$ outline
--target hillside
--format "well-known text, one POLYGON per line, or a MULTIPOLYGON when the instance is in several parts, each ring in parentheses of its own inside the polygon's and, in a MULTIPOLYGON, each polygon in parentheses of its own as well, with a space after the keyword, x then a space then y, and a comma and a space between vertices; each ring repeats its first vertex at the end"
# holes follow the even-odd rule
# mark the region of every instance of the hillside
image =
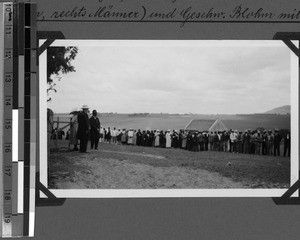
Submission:
POLYGON ((291 110, 291 106, 290 105, 286 105, 284 106, 280 106, 282 107, 275 108, 264 113, 269 114, 290 114, 291 110))

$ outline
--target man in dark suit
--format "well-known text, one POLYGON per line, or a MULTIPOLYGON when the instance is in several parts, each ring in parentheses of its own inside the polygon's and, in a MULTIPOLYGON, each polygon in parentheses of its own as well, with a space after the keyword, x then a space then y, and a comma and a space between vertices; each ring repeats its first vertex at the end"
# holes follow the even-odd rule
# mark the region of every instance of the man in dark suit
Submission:
POLYGON ((282 138, 278 131, 278 129, 275 129, 274 140, 274 156, 278 155, 279 157, 280 155, 280 145, 282 138))
POLYGON ((97 111, 95 110, 93 110, 92 114, 94 115, 89 119, 90 123, 90 132, 91 148, 92 150, 95 146, 95 150, 99 149, 98 148, 98 144, 100 136, 100 121, 98 117, 97 116, 97 111))
POLYGON ((89 108, 87 105, 83 105, 82 110, 78 115, 77 119, 78 123, 77 138, 78 139, 80 140, 80 152, 81 152, 85 153, 87 150, 87 146, 89 135, 89 128, 90 128, 88 112, 89 114, 89 108))
POLYGON ((138 129, 137 136, 137 146, 141 146, 142 145, 142 141, 143 135, 140 129, 138 129))

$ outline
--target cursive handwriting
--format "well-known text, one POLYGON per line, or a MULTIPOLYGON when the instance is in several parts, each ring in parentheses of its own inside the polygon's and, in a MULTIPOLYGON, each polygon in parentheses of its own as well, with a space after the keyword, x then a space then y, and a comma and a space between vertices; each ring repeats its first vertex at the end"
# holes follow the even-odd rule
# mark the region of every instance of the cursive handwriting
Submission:
POLYGON ((76 20, 84 22, 85 21, 119 21, 124 22, 128 21, 139 22, 170 22, 179 23, 179 27, 184 27, 187 23, 196 22, 235 22, 233 21, 244 22, 254 21, 256 22, 263 21, 265 22, 270 21, 274 22, 279 21, 293 21, 300 20, 300 9, 295 8, 290 11, 273 11, 266 9, 266 7, 251 8, 245 5, 240 4, 230 9, 221 9, 214 6, 199 9, 192 5, 183 7, 181 3, 180 7, 179 7, 176 0, 171 0, 170 6, 162 9, 158 7, 154 6, 137 5, 133 7, 126 6, 126 1, 120 0, 119 4, 103 4, 104 0, 99 0, 98 7, 88 5, 76 6, 72 6, 67 9, 59 9, 52 11, 41 10, 37 14, 38 21, 45 21, 50 20, 61 21, 76 20))
POLYGON ((118 11, 114 10, 114 6, 112 5, 108 5, 110 6, 100 6, 95 12, 91 12, 88 16, 89 18, 93 18, 118 19, 139 19, 140 17, 140 13, 137 11, 118 11))
POLYGON ((225 17, 225 12, 221 11, 215 11, 215 9, 213 8, 211 8, 207 11, 194 11, 191 6, 187 8, 182 10, 180 13, 180 15, 184 20, 181 25, 182 28, 185 24, 187 22, 195 20, 209 20, 224 19, 225 17))
POLYGON ((242 5, 240 5, 236 7, 229 16, 230 18, 235 19, 272 19, 275 15, 274 13, 270 12, 265 12, 263 8, 260 8, 256 10, 250 10, 250 8, 246 7, 247 8, 243 8, 242 5))

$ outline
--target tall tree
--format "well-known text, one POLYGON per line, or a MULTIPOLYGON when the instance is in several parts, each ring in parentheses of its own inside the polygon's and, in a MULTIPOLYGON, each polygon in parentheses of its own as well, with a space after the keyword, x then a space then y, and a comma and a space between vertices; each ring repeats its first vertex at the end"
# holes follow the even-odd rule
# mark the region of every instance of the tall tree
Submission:
MULTIPOLYGON (((75 58, 78 52, 78 47, 72 46, 68 46, 70 47, 49 47, 47 50, 47 81, 48 87, 47 92, 52 91, 56 92, 57 91, 55 88, 56 83, 54 81, 54 77, 59 75, 60 73, 65 74, 76 71, 74 67, 73 65, 72 67, 72 62, 75 58)), ((52 100, 48 97, 48 101, 52 100)))

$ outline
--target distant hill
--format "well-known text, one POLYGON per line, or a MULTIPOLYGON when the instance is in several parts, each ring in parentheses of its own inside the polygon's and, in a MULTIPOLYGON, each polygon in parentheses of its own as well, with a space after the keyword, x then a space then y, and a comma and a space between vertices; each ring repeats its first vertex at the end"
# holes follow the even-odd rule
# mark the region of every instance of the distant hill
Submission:
POLYGON ((275 108, 264 113, 269 114, 282 114, 287 115, 285 114, 290 114, 291 110, 291 106, 290 105, 286 105, 284 106, 280 106, 282 107, 275 108))
MULTIPOLYGON (((220 119, 228 129, 232 129, 242 131, 249 129, 253 130, 258 128, 262 128, 270 130, 276 129, 290 129, 291 122, 291 118, 290 114, 269 114, 265 113, 257 114, 248 114, 226 115, 206 115, 202 114, 182 115, 153 114, 137 117, 130 117, 129 114, 101 114, 99 115, 102 127, 113 127, 129 129, 129 128, 145 130, 153 130, 158 129, 162 130, 173 129, 183 129, 193 120, 200 120, 210 122, 209 127, 211 126, 216 119, 220 119)), ((69 125, 71 115, 67 114, 54 114, 54 127, 57 127, 57 120, 59 120, 59 128, 64 128, 65 133, 68 129, 65 125, 69 125)), ((199 131, 202 128, 197 127, 199 131)))

